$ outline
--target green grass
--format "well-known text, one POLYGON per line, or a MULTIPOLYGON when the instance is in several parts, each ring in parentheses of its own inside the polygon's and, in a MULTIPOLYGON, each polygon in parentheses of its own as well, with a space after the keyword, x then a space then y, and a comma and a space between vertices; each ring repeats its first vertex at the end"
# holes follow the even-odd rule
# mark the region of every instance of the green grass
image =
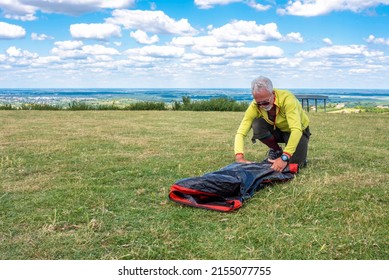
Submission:
MULTIPOLYGON (((0 111, 0 259, 389 259, 388 229, 389 221, 388 169, 389 147, 388 130, 389 114, 366 113, 354 114, 340 114, 310 113, 312 136, 309 151, 309 166, 301 171, 294 180, 261 190, 238 211, 228 214, 183 206, 169 201, 167 197, 171 184, 182 178, 197 176, 219 169, 233 161, 233 140, 243 112, 141 111, 0 111)), ((247 138, 247 159, 261 161, 267 149, 258 144, 252 145, 247 138)))

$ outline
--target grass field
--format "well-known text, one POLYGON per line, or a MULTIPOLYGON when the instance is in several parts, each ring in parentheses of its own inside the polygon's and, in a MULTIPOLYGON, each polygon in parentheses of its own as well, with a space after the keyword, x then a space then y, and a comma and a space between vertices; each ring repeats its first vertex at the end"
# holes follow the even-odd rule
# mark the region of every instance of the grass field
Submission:
MULTIPOLYGON (((232 162, 234 135, 242 116, 243 112, 121 111, 0 111, 0 259, 389 259, 389 192, 389 114, 366 113, 354 114, 340 114, 310 113, 312 135, 309 150, 309 165, 292 181, 266 188, 260 191, 239 210, 228 214, 182 206, 167 200, 167 196, 171 185, 177 180, 214 171, 232 162)), ((247 140, 246 157, 250 160, 262 161, 267 150, 259 144, 253 145, 247 140)))

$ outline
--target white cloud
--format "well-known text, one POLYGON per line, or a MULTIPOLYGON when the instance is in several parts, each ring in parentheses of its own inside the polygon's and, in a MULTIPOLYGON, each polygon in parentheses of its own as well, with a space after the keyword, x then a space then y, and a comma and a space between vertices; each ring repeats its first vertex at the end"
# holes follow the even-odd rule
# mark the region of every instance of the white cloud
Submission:
POLYGON ((47 13, 56 13, 74 15, 78 15, 103 9, 118 9, 131 7, 135 4, 135 0, 112 0, 108 1, 104 0, 50 0, 0 0, 0 7, 3 11, 4 17, 9 18, 23 20, 36 20, 35 12, 40 11, 47 13))
POLYGON ((365 40, 369 43, 380 44, 386 45, 389 45, 389 38, 377 38, 373 35, 371 35, 365 40))
POLYGON ((58 63, 61 61, 59 57, 55 56, 48 56, 44 57, 40 57, 35 60, 32 64, 32 66, 36 66, 47 65, 51 64, 58 63))
POLYGON ((195 4, 201 9, 209 9, 215 6, 216 5, 226 5, 232 3, 238 2, 242 2, 242 0, 194 0, 195 4))
POLYGON ((304 42, 302 35, 298 32, 292 32, 288 34, 281 39, 281 41, 291 42, 302 43, 304 42))
POLYGON ((39 56, 38 54, 29 52, 30 51, 23 50, 14 46, 7 48, 6 52, 9 57, 22 58, 38 58, 39 56))
POLYGON ((333 43, 331 39, 329 38, 324 38, 322 41, 326 44, 331 46, 332 44, 333 46, 333 43))
POLYGON ((186 36, 182 37, 174 37, 171 42, 172 45, 176 46, 180 46, 184 47, 187 46, 191 46, 195 44, 195 38, 191 36, 186 36))
POLYGON ((52 54, 61 58, 62 59, 86 59, 87 57, 87 55, 83 53, 81 49, 67 49, 57 48, 53 48, 51 51, 52 54))
POLYGON ((195 60, 202 58, 202 56, 197 54, 191 53, 186 53, 182 56, 182 60, 184 61, 188 61, 195 60))
POLYGON ((195 53, 206 56, 222 56, 225 54, 225 50, 220 48, 214 47, 195 46, 194 46, 192 49, 195 53))
POLYGON ((225 57, 229 58, 250 57, 259 59, 264 58, 275 58, 280 57, 283 55, 283 51, 281 48, 273 46, 257 46, 259 47, 250 48, 244 47, 234 48, 230 48, 226 49, 226 55, 225 57))
POLYGON ((33 33, 31 35, 31 39, 33 40, 44 41, 42 40, 54 39, 54 38, 45 34, 41 34, 33 33))
POLYGON ((279 32, 276 23, 271 23, 263 25, 257 25, 255 21, 248 21, 240 20, 238 21, 234 21, 219 28, 212 29, 209 34, 215 37, 218 41, 237 42, 262 42, 274 40, 279 40, 283 37, 279 32))
POLYGON ((159 40, 158 36, 156 35, 149 37, 147 33, 143 31, 139 30, 130 33, 130 36, 135 39, 138 43, 143 44, 153 44, 158 42, 159 40))
POLYGON ((111 37, 121 37, 121 29, 119 26, 112 24, 102 23, 104 24, 74 24, 70 26, 70 32, 73 38, 82 39, 91 39, 106 40, 110 38, 111 37))
POLYGON ((235 47, 244 46, 244 43, 242 42, 226 42, 217 40, 215 37, 211 36, 201 36, 195 38, 195 43, 196 45, 205 46, 211 46, 224 48, 227 47, 235 47))
POLYGON ((152 45, 154 46, 146 46, 142 48, 136 48, 127 50, 125 53, 131 56, 136 55, 145 56, 149 56, 159 58, 176 58, 181 57, 185 54, 185 49, 183 48, 171 46, 156 46, 152 45))
POLYGON ((99 56, 104 58, 104 60, 107 60, 105 56, 111 56, 121 54, 116 49, 112 48, 106 47, 102 45, 94 44, 96 45, 85 45, 80 41, 60 41, 55 43, 56 47, 51 50, 52 54, 59 57, 63 59, 85 59, 90 58, 91 55, 95 58, 99 56))
MULTIPOLYGON (((119 9, 124 8, 131 7, 135 4, 136 0, 109 0, 111 1, 101 0, 99 1, 93 0, 88 1, 92 3, 95 2, 100 2, 99 6, 102 8, 115 9, 119 9)), ((73 2, 81 2, 78 0, 73 0, 73 2)), ((85 1, 83 0, 83 2, 87 2, 85 1)))
POLYGON ((311 58, 324 57, 332 57, 330 56, 336 57, 359 56, 370 57, 383 55, 383 53, 379 51, 369 51, 366 46, 360 45, 333 45, 335 46, 324 47, 319 49, 307 51, 301 51, 296 54, 297 57, 311 58))
POLYGON ((153 57, 143 56, 136 56, 133 55, 129 58, 133 61, 147 63, 153 62, 157 60, 157 59, 153 57))
POLYGON ((222 48, 235 46, 236 47, 245 45, 243 44, 245 43, 237 42, 227 42, 219 41, 213 36, 201 36, 195 37, 189 36, 185 36, 183 37, 177 37, 173 38, 170 44, 176 46, 184 47, 186 46, 190 46, 211 47, 217 47, 222 48))
POLYGON ((257 59, 268 58, 277 58, 283 56, 283 51, 281 48, 273 46, 244 47, 240 46, 234 47, 225 47, 221 48, 216 46, 208 46, 204 45, 196 44, 191 49, 195 55, 202 56, 221 57, 229 59, 238 59, 253 58, 257 59))
POLYGON ((271 8, 271 5, 263 5, 258 3, 254 0, 251 0, 247 2, 247 5, 253 8, 258 11, 265 11, 271 8))
POLYGON ((209 9, 214 7, 217 5, 227 5, 233 3, 237 3, 239 2, 247 4, 250 7, 258 11, 265 11, 271 8, 271 5, 264 5, 260 4, 255 0, 196 0, 194 1, 197 7, 201 9, 209 9))
POLYGON ((270 58, 275 58, 283 56, 283 51, 281 48, 273 46, 265 46, 251 47, 253 48, 247 47, 233 47, 223 48, 211 47, 199 46, 195 45, 192 49, 196 54, 204 56, 210 56, 215 57, 219 56, 223 57, 227 59, 233 59, 237 58, 241 59, 246 58, 253 58, 257 59, 270 58))
POLYGON ((5 62, 7 58, 5 55, 1 54, 0 55, 0 62, 5 62))
POLYGON ((173 19, 168 16, 162 11, 153 11, 131 10, 114 10, 112 14, 113 17, 106 19, 106 22, 119 25, 123 25, 127 29, 134 29, 159 34, 166 34, 189 35, 193 35, 197 33, 197 32, 189 23, 187 19, 181 19, 177 21, 173 19))
POLYGON ((24 28, 20 26, 6 23, 4 22, 0 22, 0 39, 15 39, 24 38, 26 34, 26 32, 24 28))
POLYGON ((284 36, 278 31, 278 27, 276 23, 270 23, 263 25, 259 25, 254 21, 248 21, 240 20, 238 21, 234 21, 223 26, 218 28, 211 29, 208 33, 212 36, 219 42, 255 42, 278 41, 282 41, 302 43, 304 41, 302 35, 297 32, 292 32, 284 36))
POLYGON ((105 55, 110 55, 110 56, 114 55, 118 55, 120 54, 116 49, 112 48, 106 47, 102 45, 94 44, 96 45, 87 45, 82 47, 81 50, 82 50, 84 54, 91 55, 100 55, 98 56, 105 55))
POLYGON ((207 68, 211 65, 224 65, 228 64, 228 62, 225 58, 221 57, 212 57, 194 56, 189 56, 185 57, 185 59, 189 64, 184 65, 190 68, 199 66, 204 66, 207 68))
POLYGON ((354 74, 366 74, 372 72, 372 69, 366 68, 354 68, 356 69, 351 69, 350 68, 349 73, 354 74))
POLYGON ((84 44, 80 41, 59 41, 54 43, 59 49, 64 50, 72 50, 81 48, 83 45, 84 44))
POLYGON ((26 4, 21 3, 21 1, 15 0, 0 0, 0 9, 2 10, 2 14, 5 18, 12 19, 27 21, 30 20, 34 20, 36 19, 35 15, 34 15, 37 9, 36 7, 26 4))
POLYGON ((15 46, 11 46, 13 47, 9 47, 6 51, 6 53, 9 55, 7 56, 13 57, 17 57, 22 56, 21 50, 16 48, 15 46))
POLYGON ((277 65, 280 65, 288 67, 297 67, 302 63, 303 59, 301 58, 293 58, 281 57, 283 58, 278 58, 271 60, 271 62, 277 65))
POLYGON ((277 10, 277 14, 284 15, 306 16, 306 17, 323 15, 330 13, 334 11, 345 11, 360 12, 366 9, 377 6, 381 4, 385 5, 389 4, 389 0, 325 0, 293 0, 288 2, 285 8, 281 8, 277 10))
MULTIPOLYGON (((193 59, 193 61, 201 59, 205 57, 219 58, 223 58, 223 63, 227 62, 234 63, 234 59, 260 59, 279 58, 283 56, 283 51, 280 47, 269 46, 245 47, 245 44, 241 42, 220 41, 216 39, 219 33, 216 32, 215 34, 207 36, 191 37, 192 36, 176 37, 169 43, 174 46, 185 47, 192 53, 186 53, 184 57, 186 58, 194 56, 197 59, 193 59)), ((239 38, 243 41, 247 39, 240 36, 243 34, 235 34, 234 38, 239 38)), ((233 40, 221 36, 220 40, 233 40)), ((293 39, 294 40, 301 38, 296 35, 293 39)), ((218 29, 217 31, 223 34, 223 30, 218 29)))

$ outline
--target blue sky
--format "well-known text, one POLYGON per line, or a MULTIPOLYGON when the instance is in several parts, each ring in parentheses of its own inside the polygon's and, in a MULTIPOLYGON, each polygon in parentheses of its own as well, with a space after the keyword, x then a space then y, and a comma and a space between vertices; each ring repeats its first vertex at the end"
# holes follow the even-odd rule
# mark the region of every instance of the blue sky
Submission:
POLYGON ((206 88, 210 87, 247 88, 253 78, 261 75, 271 78, 275 87, 298 88, 389 88, 389 0, 302 0, 298 1, 248 0, 110 0, 0 0, 0 88, 41 88, 68 88, 91 87, 122 88, 206 88))

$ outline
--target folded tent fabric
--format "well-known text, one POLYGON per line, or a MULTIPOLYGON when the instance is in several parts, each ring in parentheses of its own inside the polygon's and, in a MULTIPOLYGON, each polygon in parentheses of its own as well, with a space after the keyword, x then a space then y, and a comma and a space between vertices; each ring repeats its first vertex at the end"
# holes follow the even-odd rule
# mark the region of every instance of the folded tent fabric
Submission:
POLYGON ((200 208, 226 212, 232 211, 240 208, 246 200, 252 197, 256 192, 267 184, 279 181, 287 181, 293 179, 298 170, 298 164, 289 164, 287 168, 282 172, 277 172, 271 169, 271 164, 266 160, 259 163, 233 163, 226 166, 217 171, 204 174, 204 176, 181 179, 172 185, 169 194, 169 199, 178 203, 200 208))

